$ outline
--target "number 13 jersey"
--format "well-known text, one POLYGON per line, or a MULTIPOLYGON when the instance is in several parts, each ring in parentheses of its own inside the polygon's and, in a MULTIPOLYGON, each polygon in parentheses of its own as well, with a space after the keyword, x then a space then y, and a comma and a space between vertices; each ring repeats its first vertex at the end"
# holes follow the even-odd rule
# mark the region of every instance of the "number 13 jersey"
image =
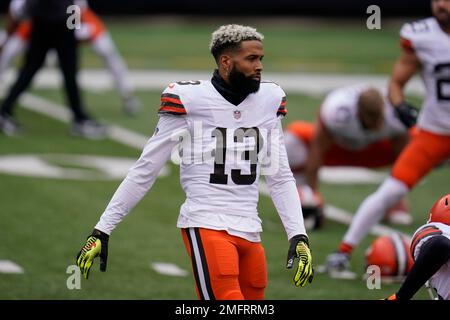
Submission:
MULTIPOLYGON (((258 215, 257 206, 259 194, 258 185, 263 159, 267 159, 269 139, 273 139, 272 135, 280 134, 279 129, 280 116, 286 113, 284 92, 279 86, 273 83, 262 82, 260 88, 256 93, 248 95, 240 104, 235 105, 227 101, 216 89, 210 81, 192 81, 170 84, 162 94, 160 114, 182 115, 185 117, 188 134, 182 138, 180 175, 181 185, 186 194, 186 200, 181 208, 177 227, 204 227, 212 229, 225 229, 232 234, 261 232, 261 221, 258 215)), ((257 237, 249 237, 256 241, 257 237)))
POLYGON ((159 171, 172 154, 180 156, 180 177, 181 185, 187 197, 181 208, 177 224, 179 228, 201 227, 216 230, 226 230, 229 234, 241 237, 254 242, 260 241, 261 223, 257 209, 259 194, 259 179, 261 172, 265 177, 271 196, 289 238, 297 234, 306 234, 300 202, 295 183, 287 158, 281 124, 281 118, 287 113, 285 105, 285 94, 279 86, 270 82, 262 82, 258 91, 249 95, 238 105, 232 104, 221 95, 210 81, 187 81, 170 84, 162 93, 159 112, 160 118, 154 135, 148 142, 140 158, 120 186, 101 218, 97 229, 109 233, 151 186, 159 171))

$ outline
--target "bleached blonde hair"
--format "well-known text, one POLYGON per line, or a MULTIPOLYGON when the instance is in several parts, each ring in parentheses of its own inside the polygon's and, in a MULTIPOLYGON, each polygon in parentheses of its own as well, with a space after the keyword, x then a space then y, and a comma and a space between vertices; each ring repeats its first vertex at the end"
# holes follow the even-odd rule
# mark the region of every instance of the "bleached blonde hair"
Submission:
POLYGON ((209 48, 214 57, 217 59, 218 54, 226 48, 235 46, 239 45, 241 41, 255 40, 262 41, 265 37, 260 33, 253 27, 234 24, 230 24, 228 25, 223 25, 213 32, 209 48))

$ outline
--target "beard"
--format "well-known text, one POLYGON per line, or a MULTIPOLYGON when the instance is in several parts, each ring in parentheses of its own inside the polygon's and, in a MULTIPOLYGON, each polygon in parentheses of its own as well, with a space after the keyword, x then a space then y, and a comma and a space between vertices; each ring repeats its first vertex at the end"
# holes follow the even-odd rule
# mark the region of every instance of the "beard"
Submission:
POLYGON ((448 11, 444 10, 439 10, 438 12, 434 14, 434 15, 440 26, 446 29, 450 28, 450 14, 448 11))
POLYGON ((248 95, 249 94, 254 93, 258 91, 260 86, 260 80, 256 80, 254 79, 250 76, 248 77, 243 73, 238 70, 237 70, 235 66, 233 66, 229 74, 229 81, 232 87, 237 91, 242 94, 248 95))

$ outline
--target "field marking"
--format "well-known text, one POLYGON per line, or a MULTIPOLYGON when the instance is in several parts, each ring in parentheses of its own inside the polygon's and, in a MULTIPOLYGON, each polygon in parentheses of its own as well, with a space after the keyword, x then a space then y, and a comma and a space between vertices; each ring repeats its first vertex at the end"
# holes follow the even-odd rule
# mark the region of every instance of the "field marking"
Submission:
MULTIPOLYGON (((68 107, 51 101, 32 94, 26 93, 21 97, 20 101, 21 105, 27 109, 47 116, 53 119, 66 123, 71 123, 71 113, 68 107)), ((114 124, 108 124, 108 137, 111 139, 128 147, 132 147, 137 149, 142 150, 149 138, 149 137, 135 132, 114 124)))
MULTIPOLYGON (((385 90, 389 79, 389 75, 353 74, 317 73, 286 73, 264 72, 263 78, 280 84, 286 92, 310 95, 320 95, 325 94, 334 89, 346 86, 364 83, 369 83, 381 90, 385 90)), ((161 91, 171 82, 184 80, 210 80, 212 75, 211 72, 203 71, 138 70, 131 70, 129 74, 130 81, 136 89, 143 90, 156 90, 161 91)), ((108 70, 101 69, 84 69, 79 72, 79 82, 82 89, 98 92, 115 89, 113 80, 108 70)), ((55 89, 61 86, 62 79, 59 70, 48 68, 41 71, 34 79, 33 84, 36 88, 47 89, 55 89)), ((423 96, 425 92, 423 84, 417 75, 406 85, 406 93, 423 96)), ((11 69, 6 72, 4 76, 4 83, 8 86, 16 77, 16 71, 11 69)))
MULTIPOLYGON (((0 155, 0 172, 6 174, 18 176, 60 179, 85 180, 85 181, 118 180, 124 179, 129 170, 136 162, 135 158, 116 157, 95 155, 57 154, 23 154, 15 155, 0 155), (71 166, 77 166, 72 169, 71 166)), ((168 176, 170 171, 168 166, 162 168, 157 177, 163 177, 168 176)))
MULTIPOLYGON (((324 210, 325 217, 336 222, 341 223, 346 225, 350 225, 353 218, 353 214, 345 210, 328 204, 329 205, 325 205, 324 210)), ((370 234, 377 236, 388 235, 395 233, 399 233, 410 239, 409 235, 402 233, 395 229, 384 225, 377 224, 370 229, 370 234)), ((270 196, 270 193, 266 183, 264 181, 260 181, 259 188, 260 193, 266 196, 270 196)))
POLYGON ((361 167, 342 167, 344 166, 328 167, 325 166, 320 168, 319 173, 319 180, 326 183, 331 184, 347 185, 364 184, 378 184, 384 181, 388 174, 385 172, 381 172, 361 167))
MULTIPOLYGON (((70 120, 68 108, 31 94, 25 94, 21 101, 22 105, 28 109, 48 116, 51 118, 65 122, 69 122, 70 120)), ((112 130, 116 134, 109 136, 112 140, 119 142, 127 146, 142 149, 148 138, 140 134, 116 125, 111 125, 111 128, 115 128, 120 130, 112 130), (135 137, 138 141, 130 141, 128 137, 135 137), (127 138, 122 139, 121 134, 125 134, 127 138)), ((324 210, 326 217, 335 221, 349 225, 353 215, 345 210, 329 205, 327 205, 324 210)), ((386 235, 397 232, 395 229, 377 224, 370 231, 371 234, 376 235, 386 235)), ((262 181, 260 181, 260 192, 264 195, 270 195, 266 184, 262 181)))
POLYGON ((160 262, 155 262, 151 263, 151 268, 158 273, 161 274, 169 276, 181 277, 185 277, 189 275, 189 272, 172 263, 160 262))
POLYGON ((0 273, 11 274, 22 274, 24 273, 24 269, 19 265, 10 260, 0 260, 0 273))

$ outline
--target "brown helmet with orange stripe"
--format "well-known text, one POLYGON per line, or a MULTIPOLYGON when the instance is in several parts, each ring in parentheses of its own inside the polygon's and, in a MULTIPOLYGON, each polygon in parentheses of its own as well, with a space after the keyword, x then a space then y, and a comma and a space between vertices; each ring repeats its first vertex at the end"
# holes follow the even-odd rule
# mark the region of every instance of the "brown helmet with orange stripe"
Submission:
POLYGON ((438 200, 435 203, 430 210, 428 223, 432 222, 436 222, 443 223, 447 225, 450 225, 450 194, 446 194, 438 200))
POLYGON ((409 251, 409 240, 397 233, 393 233, 393 234, 381 236, 375 239, 366 251, 365 256, 366 267, 373 265, 379 266, 380 270, 381 276, 386 278, 390 277, 394 278, 398 277, 400 278, 406 275, 413 265, 413 259, 409 251))

